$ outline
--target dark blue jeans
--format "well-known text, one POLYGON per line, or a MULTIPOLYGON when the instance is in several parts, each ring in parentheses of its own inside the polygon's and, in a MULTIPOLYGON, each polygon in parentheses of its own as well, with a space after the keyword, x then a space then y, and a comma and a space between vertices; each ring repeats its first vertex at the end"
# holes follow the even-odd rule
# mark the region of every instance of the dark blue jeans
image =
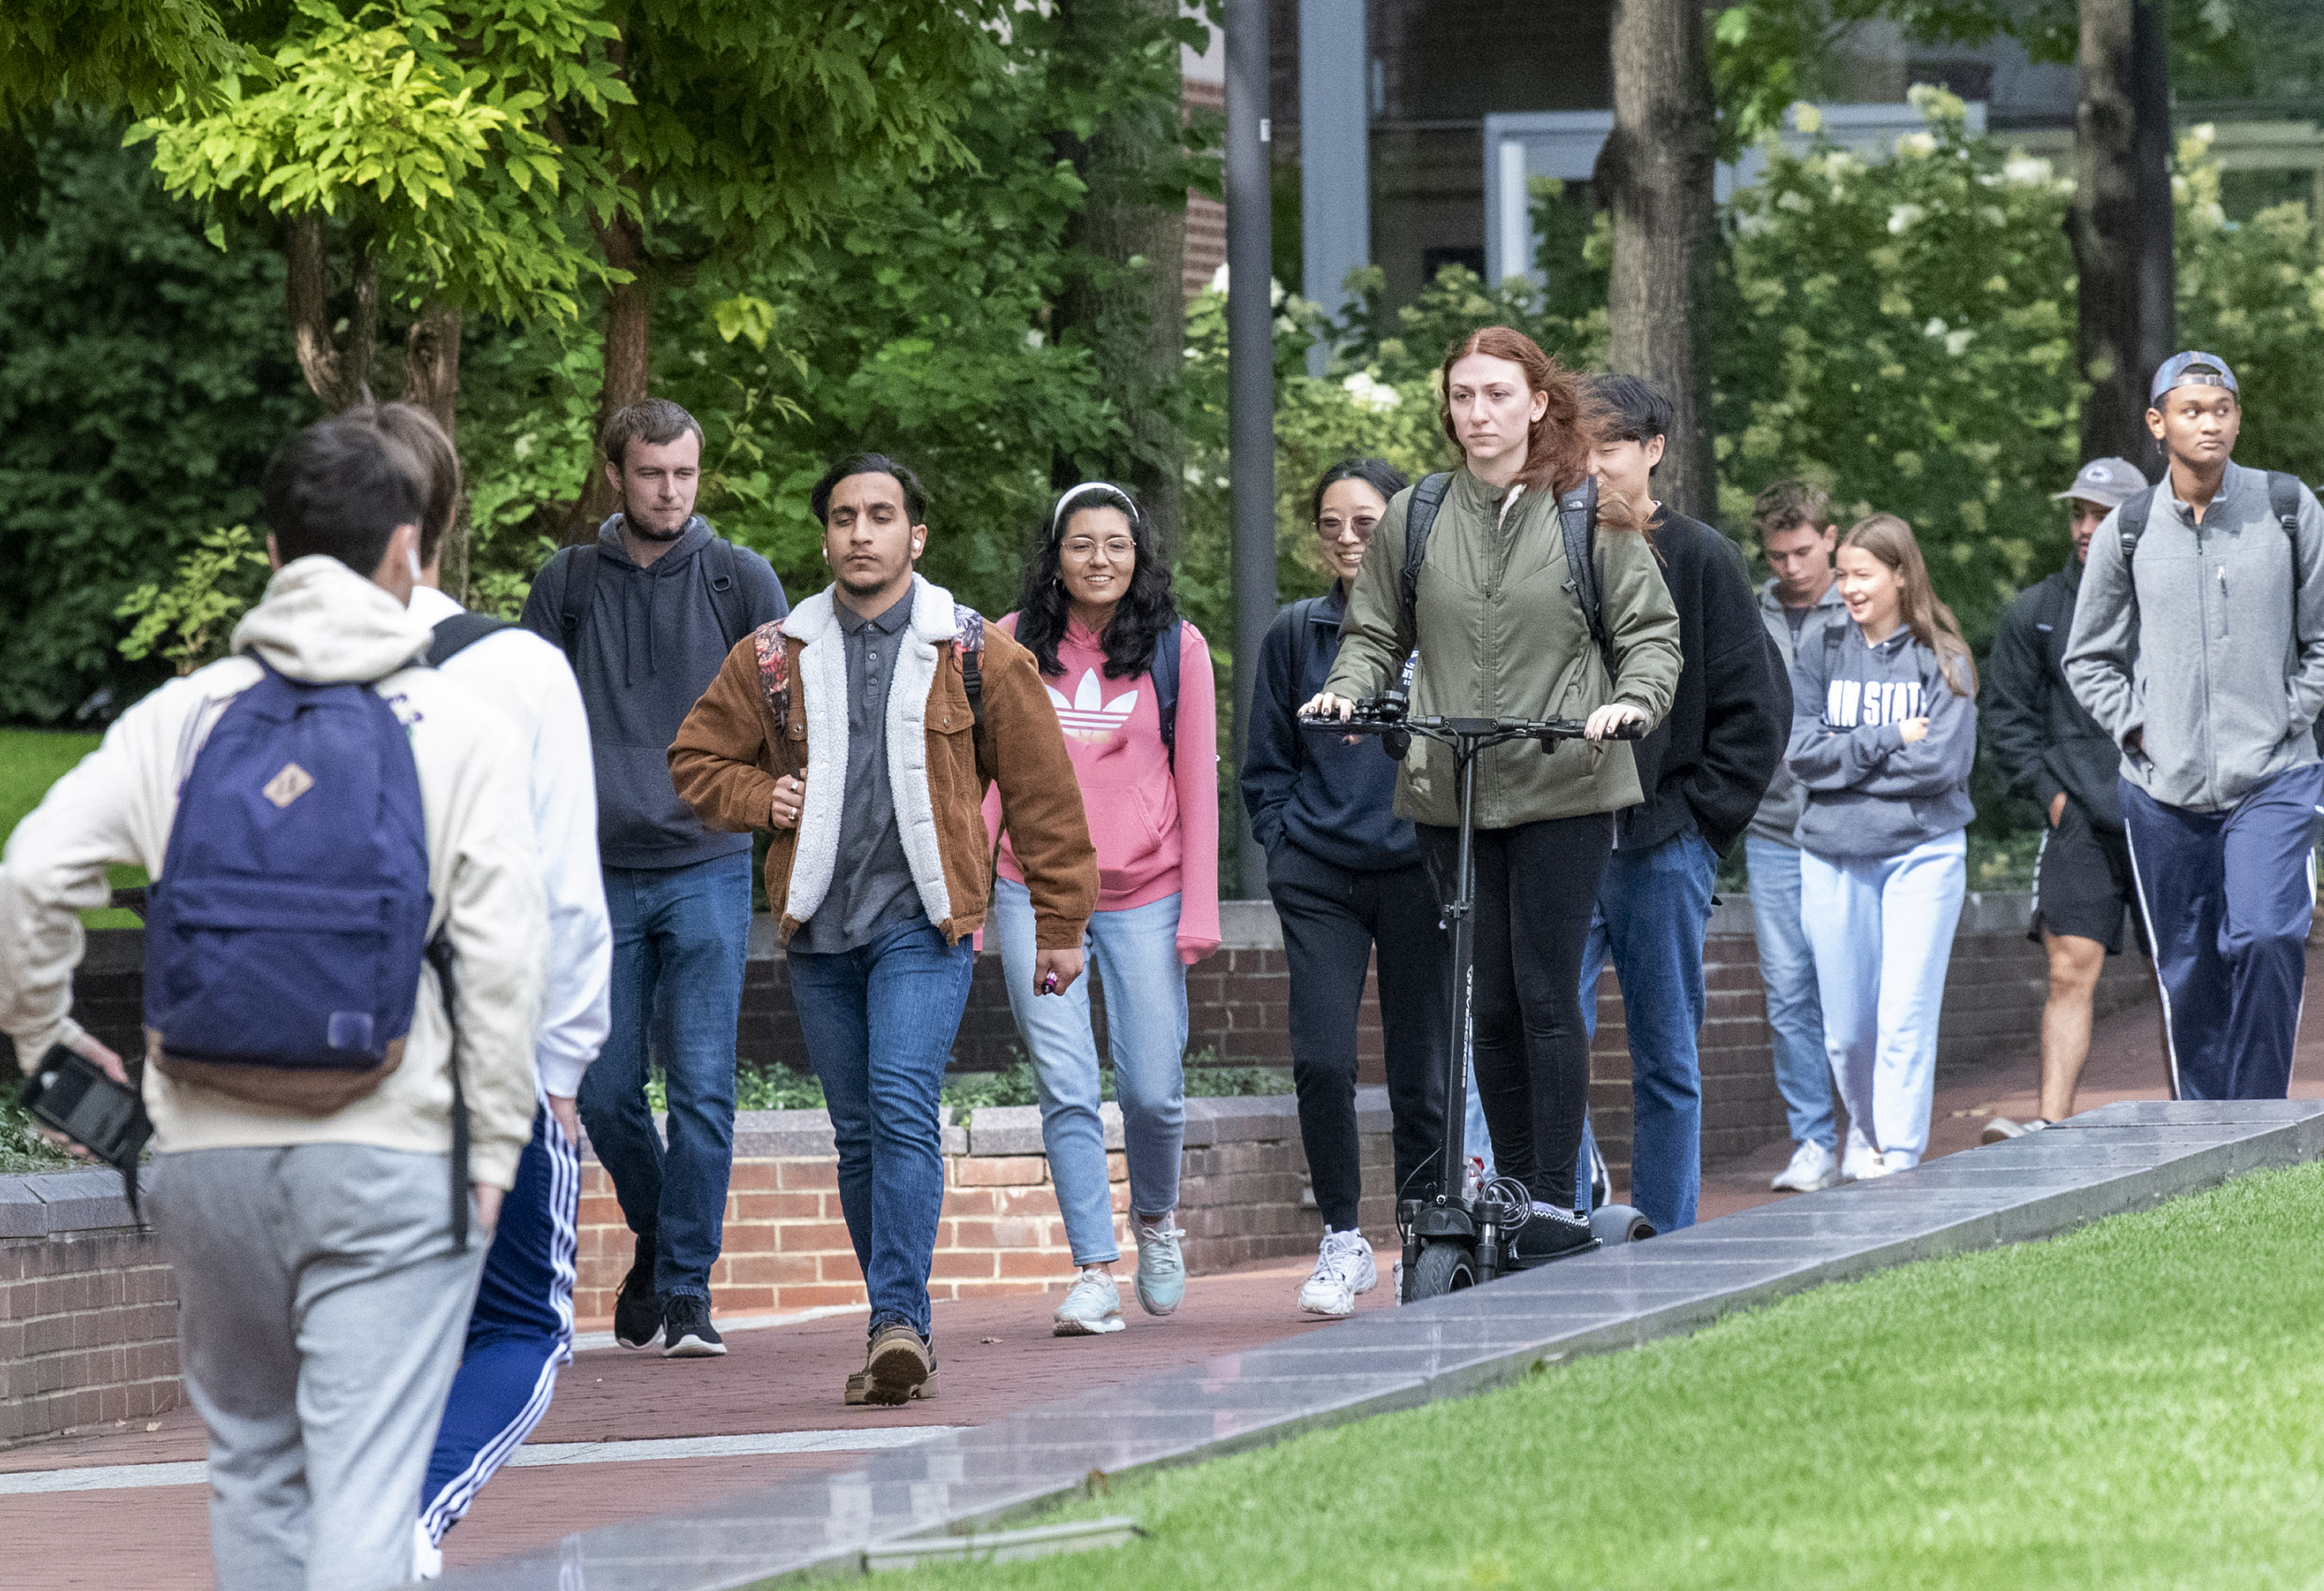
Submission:
POLYGON ((603 874, 613 935, 608 1037, 583 1080, 577 1105, 594 1149, 612 1179, 629 1227, 655 1244, 655 1288, 662 1301, 684 1293, 708 1300, 710 1272, 720 1253, 732 1160, 736 1035, 751 920, 751 854, 746 852, 672 870, 605 867, 603 874), (644 1094, 650 1047, 664 1066, 669 1109, 666 1150, 644 1094))
MULTIPOLYGON (((1705 1014, 1703 949, 1719 857, 1701 837, 1689 831, 1640 851, 1615 850, 1606 867, 1582 966, 1582 1007, 1585 1026, 1594 1038, 1599 978, 1610 956, 1620 985, 1633 1072, 1631 1201, 1660 1232, 1674 1231, 1694 1224, 1700 1187, 1702 1087, 1698 1037, 1705 1014)), ((1585 1138, 1578 1190, 1587 1204, 1590 1142, 1585 1138)))
POLYGON ((872 1330, 900 1321, 927 1338, 931 1325, 927 1282, 945 1193, 938 1096, 975 967, 973 941, 949 945, 923 915, 853 950, 826 955, 791 953, 788 958, 789 985, 812 1065, 823 1084, 835 1139, 843 1212, 867 1284, 872 1330))

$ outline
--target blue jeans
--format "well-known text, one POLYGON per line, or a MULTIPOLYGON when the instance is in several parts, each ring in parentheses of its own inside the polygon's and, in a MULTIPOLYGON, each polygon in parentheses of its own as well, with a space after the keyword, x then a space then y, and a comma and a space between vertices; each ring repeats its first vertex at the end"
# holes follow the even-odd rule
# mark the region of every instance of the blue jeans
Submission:
POLYGON ((673 869, 604 868, 604 879, 613 933, 609 1031, 602 1051, 585 1074, 577 1104, 593 1148, 611 1179, 630 1229, 653 1245, 655 1290, 664 1303, 676 1295, 709 1298, 709 1275, 720 1252, 732 1161, 736 1038, 751 920, 752 857, 747 852, 673 869), (664 1066, 668 1100, 667 1149, 644 1095, 650 1047, 664 1066))
MULTIPOLYGON (((1633 1074, 1632 1204, 1662 1233, 1694 1224, 1701 1181, 1702 1086, 1698 1041, 1705 1013, 1703 948, 1719 858, 1707 841, 1691 830, 1639 851, 1614 850, 1602 878, 1580 973, 1584 1027, 1594 1039, 1598 983, 1610 956, 1620 985, 1633 1074)), ((1577 1183, 1577 1206, 1588 1205, 1591 1139, 1585 1133, 1577 1183)))
MULTIPOLYGON (((1184 1135, 1184 1054, 1188 1028, 1185 970, 1176 948, 1181 898, 1176 893, 1139 907, 1093 914, 1084 940, 1104 985, 1109 1047, 1114 1063, 1133 1213, 1150 1218, 1167 1215, 1176 1207, 1184 1135)), ((1100 1104, 1100 1065, 1091 1018, 1090 985, 1086 976, 1058 995, 1035 995, 1032 980, 1036 958, 1035 920, 1028 892, 1022 884, 1003 877, 997 881, 991 918, 999 942, 1012 1014, 1029 1048, 1043 1115, 1044 1143, 1075 1264, 1118 1261, 1100 1104)))
POLYGON ((1836 1153, 1838 1149, 1830 1064, 1825 1052, 1821 1006, 1815 966, 1801 914, 1801 852, 1794 846, 1754 836, 1746 841, 1755 936, 1771 1034, 1775 1078, 1784 1103, 1790 1136, 1795 1143, 1813 1143, 1836 1153))
POLYGON ((867 1286, 873 1333, 889 1323, 906 1323, 927 1339, 931 1327, 927 1286, 945 1190, 939 1108, 942 1080, 970 991, 976 953, 967 939, 951 946, 924 915, 890 930, 865 946, 832 955, 792 953, 788 958, 789 985, 811 1062, 824 1087, 836 1144, 842 1208, 867 1286))

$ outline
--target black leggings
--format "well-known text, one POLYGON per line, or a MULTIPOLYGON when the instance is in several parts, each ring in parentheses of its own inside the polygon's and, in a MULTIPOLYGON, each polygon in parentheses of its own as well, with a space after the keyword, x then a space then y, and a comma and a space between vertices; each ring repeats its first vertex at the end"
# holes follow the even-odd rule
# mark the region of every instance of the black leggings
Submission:
MULTIPOLYGON (((1569 1210, 1575 1206, 1575 1173, 1586 1118, 1590 1061, 1579 991, 1580 971, 1600 885, 1612 847, 1613 819, 1602 812, 1474 833, 1475 873, 1473 1066, 1499 1174, 1518 1179, 1539 1202, 1569 1210)), ((1448 901, 1455 893, 1458 830, 1425 825, 1417 827, 1424 853, 1448 901)))

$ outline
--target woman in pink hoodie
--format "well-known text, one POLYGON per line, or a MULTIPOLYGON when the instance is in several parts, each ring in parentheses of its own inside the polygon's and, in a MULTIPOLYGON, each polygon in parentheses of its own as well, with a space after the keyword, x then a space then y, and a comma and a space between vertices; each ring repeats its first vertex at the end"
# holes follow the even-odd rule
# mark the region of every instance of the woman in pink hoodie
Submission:
MULTIPOLYGON (((1074 763, 1100 865, 1101 896, 1086 936, 1104 995, 1129 1174, 1138 1300, 1150 1315, 1170 1315, 1183 1299, 1185 1270, 1175 1216, 1184 1131, 1184 1055, 1188 1026, 1185 968, 1214 951, 1219 940, 1217 858, 1219 814, 1213 671, 1204 639, 1175 612, 1169 578, 1140 510, 1119 486, 1087 482, 1059 498, 1028 573, 1020 609, 1000 623, 1032 652, 1046 680, 1074 763), (1167 733, 1159 708, 1176 673, 1175 712, 1167 733)), ((1012 1013, 1032 1053, 1047 1155, 1077 1274, 1054 1320, 1056 1336, 1102 1335, 1124 1326, 1111 1266, 1119 1261, 1100 1102, 1102 1083, 1086 979, 1058 994, 1034 988, 1035 923, 1028 895, 1004 834, 990 923, 1001 947, 1012 1013)), ((988 827, 999 822, 997 801, 987 800, 988 827)))

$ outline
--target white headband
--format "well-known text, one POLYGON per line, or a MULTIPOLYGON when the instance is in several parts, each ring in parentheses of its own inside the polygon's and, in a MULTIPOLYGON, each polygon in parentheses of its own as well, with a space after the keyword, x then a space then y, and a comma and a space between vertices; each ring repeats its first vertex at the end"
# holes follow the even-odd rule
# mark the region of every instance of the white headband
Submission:
POLYGON ((1092 481, 1079 484, 1064 493, 1052 510, 1049 535, 1054 541, 1060 533, 1067 506, 1079 495, 1099 491, 1112 492, 1132 505, 1133 521, 1138 515, 1134 497, 1119 486, 1105 481, 1092 481))

